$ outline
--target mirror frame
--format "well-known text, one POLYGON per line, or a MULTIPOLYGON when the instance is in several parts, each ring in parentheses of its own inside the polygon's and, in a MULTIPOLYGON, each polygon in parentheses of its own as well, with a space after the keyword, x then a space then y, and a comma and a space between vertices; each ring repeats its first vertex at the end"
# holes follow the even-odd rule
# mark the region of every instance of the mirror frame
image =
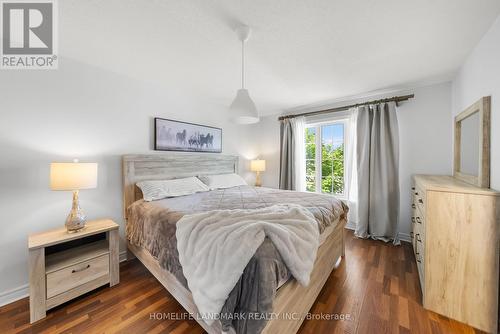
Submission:
POLYGON ((455 117, 454 130, 454 177, 468 183, 484 188, 489 188, 490 184, 490 111, 491 97, 487 96, 482 98, 455 117), (479 168, 478 175, 471 175, 460 172, 461 164, 461 121, 476 113, 479 113, 479 158, 479 168))

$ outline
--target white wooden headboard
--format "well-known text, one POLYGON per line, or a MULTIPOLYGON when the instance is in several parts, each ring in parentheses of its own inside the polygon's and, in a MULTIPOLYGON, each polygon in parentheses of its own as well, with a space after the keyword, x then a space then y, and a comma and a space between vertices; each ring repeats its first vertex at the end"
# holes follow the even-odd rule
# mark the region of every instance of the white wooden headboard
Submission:
POLYGON ((238 173, 238 156, 206 153, 197 153, 199 154, 172 152, 170 153, 147 154, 135 155, 125 155, 122 157, 123 165, 123 186, 124 216, 127 220, 127 208, 134 202, 142 198, 142 192, 136 187, 136 183, 145 180, 171 179, 203 175, 238 173))

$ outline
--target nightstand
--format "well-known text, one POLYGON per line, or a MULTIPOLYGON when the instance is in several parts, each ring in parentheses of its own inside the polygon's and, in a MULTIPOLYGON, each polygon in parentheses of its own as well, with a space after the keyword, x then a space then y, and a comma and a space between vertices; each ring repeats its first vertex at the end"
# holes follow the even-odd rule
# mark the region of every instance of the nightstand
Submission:
POLYGON ((85 228, 75 233, 68 233, 64 227, 41 233, 30 235, 28 240, 29 256, 30 322, 33 323, 45 317, 46 311, 72 299, 106 284, 113 286, 119 283, 119 226, 111 220, 106 219, 87 222, 85 228))

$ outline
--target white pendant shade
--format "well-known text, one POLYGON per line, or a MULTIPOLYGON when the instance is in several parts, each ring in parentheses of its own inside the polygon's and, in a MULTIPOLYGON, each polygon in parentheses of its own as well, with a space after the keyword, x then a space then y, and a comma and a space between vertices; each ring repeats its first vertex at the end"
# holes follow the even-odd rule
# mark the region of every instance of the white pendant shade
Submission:
POLYGON ((238 124, 253 124, 259 122, 259 118, 256 107, 254 103, 250 97, 247 89, 242 89, 237 90, 237 94, 230 107, 231 117, 232 121, 238 124))
POLYGON ((242 88, 238 90, 235 98, 230 106, 230 118, 234 123, 241 124, 253 124, 259 122, 259 118, 257 110, 255 104, 250 97, 248 90, 244 86, 245 69, 244 64, 244 46, 250 35, 251 31, 248 26, 240 26, 236 31, 239 38, 242 44, 242 88))

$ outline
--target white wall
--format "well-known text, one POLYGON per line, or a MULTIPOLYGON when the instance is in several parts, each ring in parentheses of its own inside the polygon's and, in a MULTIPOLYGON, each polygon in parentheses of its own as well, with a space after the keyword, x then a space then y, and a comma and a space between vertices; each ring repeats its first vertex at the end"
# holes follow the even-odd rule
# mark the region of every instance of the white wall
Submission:
POLYGON ((71 205, 71 193, 49 191, 49 163, 53 161, 69 161, 73 158, 99 163, 98 189, 81 191, 81 204, 89 219, 104 217, 112 218, 120 224, 123 235, 121 168, 121 155, 129 153, 147 153, 151 151, 153 117, 157 116, 210 125, 223 128, 223 154, 240 154, 241 173, 249 177, 246 158, 255 155, 252 143, 248 138, 249 128, 234 125, 227 122, 226 106, 199 98, 199 94, 191 94, 187 91, 174 91, 66 58, 61 58, 59 70, 53 71, 0 71, 0 219, 2 230, 0 237, 0 303, 13 296, 20 296, 26 293, 25 285, 28 281, 27 266, 27 234, 65 225, 64 221, 71 205), (5 293, 15 289, 13 295, 5 293))
POLYGON ((414 90, 415 98, 406 103, 401 104, 398 113, 400 143, 400 233, 409 234, 411 226, 411 175, 416 174, 442 174, 451 175, 452 153, 452 135, 453 123, 451 115, 451 83, 442 84, 419 88, 414 90))
POLYGON ((260 158, 266 160, 266 171, 261 174, 263 186, 274 188, 279 188, 280 146, 280 125, 277 114, 271 116, 263 117, 260 122, 251 126, 252 135, 260 158))
MULTIPOLYGON (((401 190, 400 205, 401 218, 400 231, 403 237, 408 237, 411 225, 410 220, 411 215, 410 204, 411 175, 418 173, 423 174, 451 174, 452 148, 452 139, 451 94, 451 83, 446 83, 417 88, 410 91, 401 91, 396 94, 403 95, 411 92, 415 94, 415 98, 401 104, 398 110, 398 117, 400 136, 400 186, 401 190)), ((263 176, 263 186, 277 187, 279 178, 279 123, 276 116, 267 117, 260 123, 254 126, 255 132, 254 137, 259 139, 262 157, 267 160, 268 167, 263 176)), ((345 101, 337 105, 343 105, 360 100, 355 98, 353 101, 345 101)), ((336 104, 323 107, 335 107, 336 104)), ((380 98, 380 94, 372 99, 380 98)), ((390 96, 396 95, 393 91, 390 96)))
POLYGON ((475 102, 483 96, 491 96, 491 181, 490 185, 492 189, 500 190, 500 15, 492 26, 475 48, 459 71, 452 85, 452 107, 453 115, 456 115, 475 102))

